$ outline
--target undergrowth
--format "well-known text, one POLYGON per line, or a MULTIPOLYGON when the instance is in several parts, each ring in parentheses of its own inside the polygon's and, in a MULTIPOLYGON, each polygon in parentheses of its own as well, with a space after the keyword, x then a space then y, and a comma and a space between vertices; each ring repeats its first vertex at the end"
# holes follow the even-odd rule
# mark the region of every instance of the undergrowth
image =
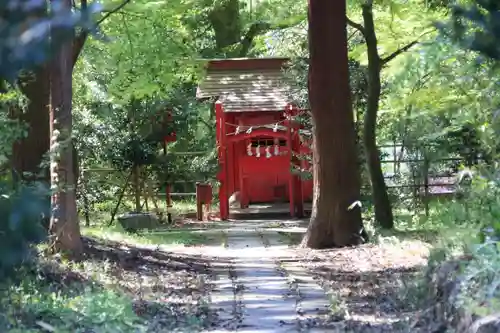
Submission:
POLYGON ((492 175, 485 177, 475 177, 471 187, 461 198, 435 204, 432 208, 430 216, 426 218, 418 218, 415 224, 399 226, 399 231, 393 232, 378 233, 381 240, 385 237, 405 237, 416 230, 428 236, 430 230, 434 233, 427 270, 408 284, 405 290, 407 300, 416 304, 435 304, 437 295, 430 295, 428 290, 437 290, 429 285, 431 275, 446 263, 459 260, 460 264, 456 273, 453 296, 445 300, 456 309, 461 309, 472 315, 481 316, 489 315, 500 312, 500 240, 500 225, 498 218, 500 214, 500 183, 497 176, 492 175))
POLYGON ((67 272, 51 272, 43 275, 39 267, 25 267, 19 270, 19 279, 6 281, 2 284, 1 299, 0 331, 5 332, 62 332, 88 332, 92 331, 105 333, 118 332, 136 332, 145 331, 144 321, 134 312, 132 299, 119 291, 101 286, 97 281, 90 281, 75 273, 67 272))
POLYGON ((35 260, 18 268, 14 277, 0 282, 0 332, 58 332, 62 333, 85 332, 113 333, 172 332, 179 329, 184 332, 196 332, 203 326, 207 318, 207 310, 204 296, 205 292, 204 272, 195 267, 200 265, 187 259, 172 257, 155 251, 143 250, 139 247, 128 247, 122 242, 107 242, 96 238, 87 242, 86 259, 80 262, 75 262, 52 256, 46 257, 40 256, 35 260))
MULTIPOLYGON (((89 213, 91 220, 105 220, 109 221, 110 217, 110 212, 113 212, 116 207, 116 200, 112 199, 94 203, 90 209, 89 213)), ((196 204, 195 200, 174 200, 172 202, 172 206, 170 210, 174 218, 187 214, 196 212, 196 204)), ((118 214, 130 211, 134 211, 134 203, 129 200, 124 200, 119 207, 118 214)), ((157 200, 156 204, 161 212, 167 212, 166 202, 163 200, 157 200)), ((152 211, 156 209, 152 203, 149 203, 148 209, 152 211)), ((143 211, 147 211, 145 206, 143 211)))
POLYGON ((82 234, 86 236, 96 237, 96 238, 132 244, 147 245, 193 245, 204 243, 206 237, 199 233, 193 232, 188 229, 176 228, 166 229, 162 229, 151 231, 143 231, 135 233, 126 232, 120 225, 114 225, 110 227, 102 226, 82 227, 82 234))

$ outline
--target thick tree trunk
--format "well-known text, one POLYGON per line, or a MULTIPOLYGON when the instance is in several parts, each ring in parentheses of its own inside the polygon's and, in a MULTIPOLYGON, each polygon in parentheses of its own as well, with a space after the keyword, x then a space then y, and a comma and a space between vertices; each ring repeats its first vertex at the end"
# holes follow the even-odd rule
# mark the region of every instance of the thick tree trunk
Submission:
MULTIPOLYGON (((18 85, 21 91, 26 97, 28 101, 27 109, 23 112, 19 109, 14 111, 11 115, 13 118, 28 124, 27 136, 13 143, 13 153, 11 159, 11 165, 21 179, 29 181, 34 180, 41 180, 48 183, 50 179, 48 163, 42 164, 50 146, 49 133, 49 118, 50 88, 49 73, 48 66, 40 65, 29 73, 21 76, 18 80, 18 85)), ((47 6, 34 6, 30 14, 34 18, 38 18, 45 17, 47 13, 47 6)))
MULTIPOLYGON (((240 42, 242 34, 242 27, 240 11, 241 3, 240 5, 240 0, 223 0, 217 2, 217 3, 209 14, 209 19, 215 34, 216 48, 219 51, 223 51, 223 49, 233 44, 240 42)), ((209 4, 213 6, 213 3, 209 4)))
MULTIPOLYGON (((76 204, 75 179, 73 161, 73 151, 71 142, 72 122, 72 83, 73 51, 71 43, 66 42, 55 51, 55 55, 52 60, 50 77, 51 83, 51 111, 50 115, 51 151, 51 180, 53 192, 52 201, 52 211, 50 225, 50 233, 54 236, 55 250, 65 252, 73 257, 79 257, 83 251, 83 246, 81 238, 76 204)), ((67 1, 67 7, 71 8, 71 2, 67 1)))
POLYGON ((367 47, 368 59, 368 86, 367 109, 365 114, 364 127, 364 141, 367 164, 372 188, 372 198, 374 202, 375 214, 375 219, 380 226, 387 229, 393 228, 394 224, 391 204, 388 194, 382 170, 379 151, 376 142, 376 132, 377 116, 381 91, 381 82, 380 75, 382 63, 378 53, 378 49, 371 3, 368 2, 362 6, 362 12, 364 24, 364 33, 367 47))
POLYGON ((48 164, 42 165, 45 156, 49 150, 50 145, 49 134, 49 118, 50 88, 49 71, 47 66, 42 66, 29 75, 20 79, 19 84, 21 90, 28 100, 28 106, 26 112, 12 116, 28 124, 28 132, 26 137, 21 139, 14 143, 13 150, 12 164, 17 173, 25 180, 41 180, 49 182, 50 178, 48 164))
POLYGON ((308 230, 302 242, 302 246, 317 248, 357 245, 363 242, 361 235, 363 230, 360 207, 352 204, 360 199, 360 184, 358 168, 353 117, 350 94, 346 25, 346 0, 329 1, 319 0, 309 0, 309 43, 310 57, 309 80, 309 98, 313 122, 313 165, 314 189, 313 210, 308 230))

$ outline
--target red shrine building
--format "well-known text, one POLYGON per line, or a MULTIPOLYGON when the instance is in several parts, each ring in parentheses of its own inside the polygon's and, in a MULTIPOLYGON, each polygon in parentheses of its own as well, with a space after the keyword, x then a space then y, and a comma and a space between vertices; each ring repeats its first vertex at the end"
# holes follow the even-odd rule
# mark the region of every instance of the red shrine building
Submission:
POLYGON ((246 208, 253 203, 268 203, 289 202, 291 217, 302 217, 304 212, 304 201, 312 201, 313 187, 312 180, 303 180, 293 169, 310 169, 309 163, 298 157, 302 154, 310 154, 310 147, 302 137, 299 124, 293 119, 303 111, 294 106, 289 97, 290 86, 286 82, 283 70, 289 59, 283 58, 258 58, 254 59, 224 59, 207 61, 205 76, 198 88, 197 99, 215 99, 216 129, 216 137, 220 167, 218 177, 219 182, 220 216, 223 221, 229 218, 229 197, 238 191, 241 208, 246 208))

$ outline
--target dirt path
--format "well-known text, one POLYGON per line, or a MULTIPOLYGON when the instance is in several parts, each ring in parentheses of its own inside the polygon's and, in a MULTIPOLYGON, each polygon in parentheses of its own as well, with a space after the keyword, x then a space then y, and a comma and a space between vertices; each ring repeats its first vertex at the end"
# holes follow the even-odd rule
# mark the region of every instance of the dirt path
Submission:
POLYGON ((216 316, 207 332, 326 332, 404 332, 413 331, 411 324, 416 315, 416 310, 402 298, 401 288, 405 278, 411 277, 419 265, 424 265, 427 248, 424 243, 410 242, 402 244, 370 244, 355 248, 324 251, 310 251, 297 249, 294 244, 304 230, 294 222, 284 223, 278 226, 271 221, 238 221, 219 225, 206 232, 223 240, 217 244, 179 249, 184 254, 201 256, 205 262, 209 262, 214 278, 209 308, 216 316))

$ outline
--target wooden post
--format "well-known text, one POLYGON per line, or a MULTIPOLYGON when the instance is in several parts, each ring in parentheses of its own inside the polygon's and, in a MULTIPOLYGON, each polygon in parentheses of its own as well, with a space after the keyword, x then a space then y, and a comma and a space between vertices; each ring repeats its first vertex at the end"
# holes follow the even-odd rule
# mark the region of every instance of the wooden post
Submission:
MULTIPOLYGON (((294 202, 295 206, 294 211, 295 217, 301 218, 304 214, 303 201, 303 193, 301 176, 297 174, 292 174, 292 180, 294 184, 293 188, 294 192, 294 202)), ((292 152, 296 154, 300 154, 301 150, 300 149, 301 145, 299 132, 300 126, 294 122, 293 117, 298 114, 297 109, 293 105, 289 105, 290 120, 291 134, 291 142, 292 152)), ((292 167, 296 167, 300 168, 300 159, 292 153, 291 159, 292 167)))
POLYGON ((90 209, 88 199, 88 188, 86 171, 84 169, 82 172, 82 187, 83 191, 82 195, 84 207, 85 222, 85 226, 88 227, 90 226, 90 218, 89 213, 90 209))
MULTIPOLYGON (((295 186, 294 185, 295 193, 296 215, 298 218, 302 218, 304 215, 303 199, 303 195, 302 180, 300 175, 293 175, 295 186)), ((297 128, 293 135, 293 139, 292 144, 293 150, 298 153, 300 152, 300 141, 299 132, 297 128)), ((300 161, 297 157, 292 157, 293 162, 295 167, 300 167, 300 161)))
POLYGON ((200 182, 196 182, 196 216, 198 221, 203 221, 203 208, 204 200, 202 191, 203 191, 202 185, 200 182))
POLYGON ((296 216, 295 211, 295 198, 296 200, 295 191, 295 184, 293 171, 294 161, 293 152, 294 154, 294 148, 292 140, 292 126, 291 111, 292 107, 291 105, 287 105, 285 112, 286 119, 285 123, 287 130, 287 138, 286 140, 289 157, 290 164, 289 181, 289 200, 290 214, 293 219, 296 216))
POLYGON ((139 166, 135 165, 133 167, 133 185, 134 189, 135 205, 135 212, 138 213, 141 211, 141 207, 140 198, 141 194, 140 187, 140 170, 139 166))
POLYGON ((125 193, 129 184, 130 179, 132 176, 134 172, 133 168, 126 179, 125 184, 122 189, 120 195, 119 193, 118 201, 112 213, 110 221, 109 220, 108 226, 110 226, 112 224, 117 213, 122 200, 125 193))
MULTIPOLYGON (((396 154, 397 156, 396 147, 396 139, 393 139, 393 151, 392 155, 393 155, 391 159, 391 160, 395 161, 393 163, 393 173, 396 174, 396 154)), ((402 146, 401 149, 403 148, 402 146)))
POLYGON ((166 197, 167 215, 167 222, 168 224, 172 224, 172 218, 171 209, 172 205, 171 198, 170 192, 171 194, 171 187, 167 182, 165 191, 166 197))
POLYGON ((424 177, 424 204, 426 217, 429 217, 429 162, 428 158, 427 153, 424 153, 424 165, 423 169, 424 177))
POLYGON ((216 118, 216 123, 217 127, 216 130, 219 162, 220 170, 218 174, 218 179, 220 183, 219 188, 219 198, 220 216, 221 220, 228 220, 229 216, 229 195, 227 186, 228 186, 227 179, 228 181, 227 170, 227 158, 226 135, 226 128, 225 117, 222 102, 218 100, 215 104, 216 118))
MULTIPOLYGON (((165 194, 167 218, 167 222, 168 224, 172 224, 171 206, 170 186, 168 182, 169 181, 165 182, 165 194)), ((165 157, 167 154, 167 142, 165 139, 163 142, 163 151, 165 157)))
POLYGON ((146 175, 144 174, 142 178, 141 185, 141 190, 144 200, 144 205, 146 209, 146 212, 149 212, 149 207, 148 203, 149 195, 147 188, 146 181, 146 175))

